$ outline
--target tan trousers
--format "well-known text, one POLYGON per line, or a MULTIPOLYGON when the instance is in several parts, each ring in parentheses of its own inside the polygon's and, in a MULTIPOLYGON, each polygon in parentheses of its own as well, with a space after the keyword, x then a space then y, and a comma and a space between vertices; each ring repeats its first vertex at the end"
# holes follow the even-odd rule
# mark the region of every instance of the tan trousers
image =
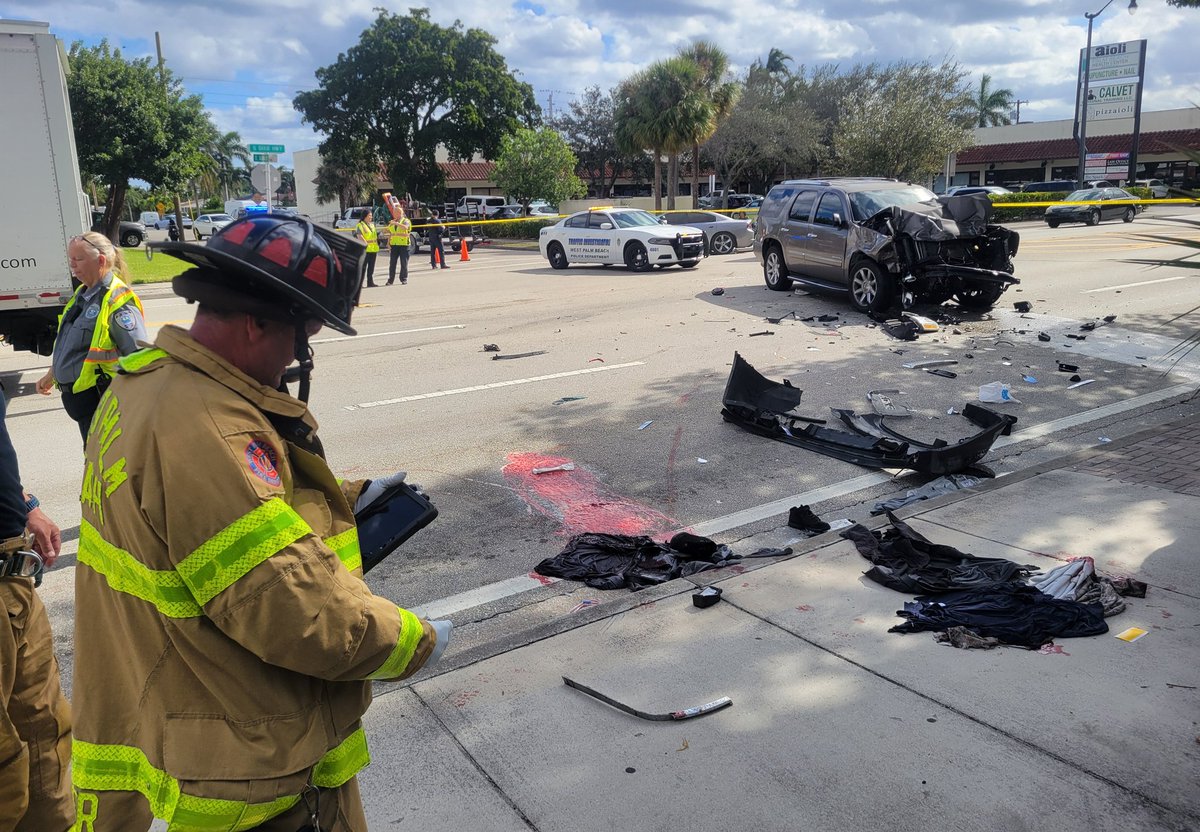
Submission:
POLYGON ((66 832, 74 822, 74 808, 69 781, 71 746, 70 706, 62 693, 48 616, 30 578, 0 577, 0 608, 8 613, 0 622, 0 832, 66 832))
MULTIPOLYGON (((254 828, 253 832, 298 832, 311 829, 311 805, 317 807, 321 832, 367 832, 366 821, 356 778, 352 779, 338 789, 320 789, 315 804, 310 796, 307 808, 303 800, 290 810, 254 828)), ((140 793, 124 791, 79 791, 76 795, 78 814, 77 832, 142 832, 167 828, 165 823, 153 821, 147 800, 140 793)))

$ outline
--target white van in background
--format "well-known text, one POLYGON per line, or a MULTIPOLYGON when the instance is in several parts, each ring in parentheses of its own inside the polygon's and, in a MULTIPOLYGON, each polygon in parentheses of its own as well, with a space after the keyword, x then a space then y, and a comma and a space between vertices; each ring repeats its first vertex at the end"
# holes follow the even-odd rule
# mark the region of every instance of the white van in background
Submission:
POLYGON ((160 215, 155 211, 142 211, 139 216, 139 221, 145 226, 149 228, 157 227, 155 226, 161 219, 160 215))
POLYGON ((458 217, 485 217, 510 202, 504 196, 494 195, 466 195, 461 198, 456 206, 456 213, 458 217))

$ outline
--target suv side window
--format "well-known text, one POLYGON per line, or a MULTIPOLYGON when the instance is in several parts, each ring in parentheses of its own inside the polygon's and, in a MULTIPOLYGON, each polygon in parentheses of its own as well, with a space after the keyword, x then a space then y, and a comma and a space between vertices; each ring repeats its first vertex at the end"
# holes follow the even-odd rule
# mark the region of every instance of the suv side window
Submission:
POLYGON ((805 190, 799 193, 792 204, 789 213, 789 219, 800 222, 809 222, 812 208, 816 200, 817 192, 805 190))
POLYGON ((815 215, 813 219, 814 224, 825 225, 833 227, 837 227, 834 214, 844 214, 842 204, 840 198, 834 192, 826 192, 821 198, 815 215))

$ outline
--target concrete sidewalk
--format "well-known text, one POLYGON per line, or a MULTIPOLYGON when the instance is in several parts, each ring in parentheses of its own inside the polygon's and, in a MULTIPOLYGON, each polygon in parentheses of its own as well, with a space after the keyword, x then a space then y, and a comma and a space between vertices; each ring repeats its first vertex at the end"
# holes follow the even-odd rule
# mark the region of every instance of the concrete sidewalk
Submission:
MULTIPOLYGON (((1151 584, 1146 599, 1132 599, 1101 637, 1062 640, 1038 653, 1019 649, 959 650, 936 644, 930 634, 889 634, 907 597, 863 578, 868 562, 834 532, 803 542, 786 560, 755 561, 632 593, 577 589, 543 603, 562 608, 552 620, 495 643, 472 643, 468 626, 438 667, 404 686, 382 686, 366 721, 374 763, 360 776, 372 830, 813 830, 821 832, 932 830, 1194 830, 1200 828, 1200 582, 1194 563, 1200 520, 1200 424, 1199 416, 1043 465, 899 512, 930 539, 971 552, 1051 569, 1072 555, 1091 555, 1107 574, 1130 574, 1151 584), (563 685, 563 674, 644 711, 663 712, 731 696, 733 707, 684 723, 638 720, 563 685), (690 603, 696 583, 723 587, 723 601, 704 611, 690 603), (1150 632, 1132 644, 1113 637, 1131 625, 1150 632)), ((796 534, 785 527, 738 543, 738 552, 783 542, 796 534)))

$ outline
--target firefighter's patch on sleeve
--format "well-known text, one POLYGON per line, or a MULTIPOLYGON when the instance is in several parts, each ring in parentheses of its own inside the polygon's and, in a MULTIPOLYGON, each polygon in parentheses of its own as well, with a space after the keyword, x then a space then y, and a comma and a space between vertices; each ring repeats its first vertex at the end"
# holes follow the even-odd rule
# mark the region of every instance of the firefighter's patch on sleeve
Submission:
POLYGON ((263 440, 255 439, 248 444, 245 450, 245 455, 249 469, 256 476, 271 486, 278 486, 282 483, 276 466, 278 459, 277 453, 271 445, 263 440))
POLYGON ((132 312, 126 308, 122 308, 115 313, 113 320, 116 325, 124 330, 132 332, 137 328, 137 322, 132 312))

